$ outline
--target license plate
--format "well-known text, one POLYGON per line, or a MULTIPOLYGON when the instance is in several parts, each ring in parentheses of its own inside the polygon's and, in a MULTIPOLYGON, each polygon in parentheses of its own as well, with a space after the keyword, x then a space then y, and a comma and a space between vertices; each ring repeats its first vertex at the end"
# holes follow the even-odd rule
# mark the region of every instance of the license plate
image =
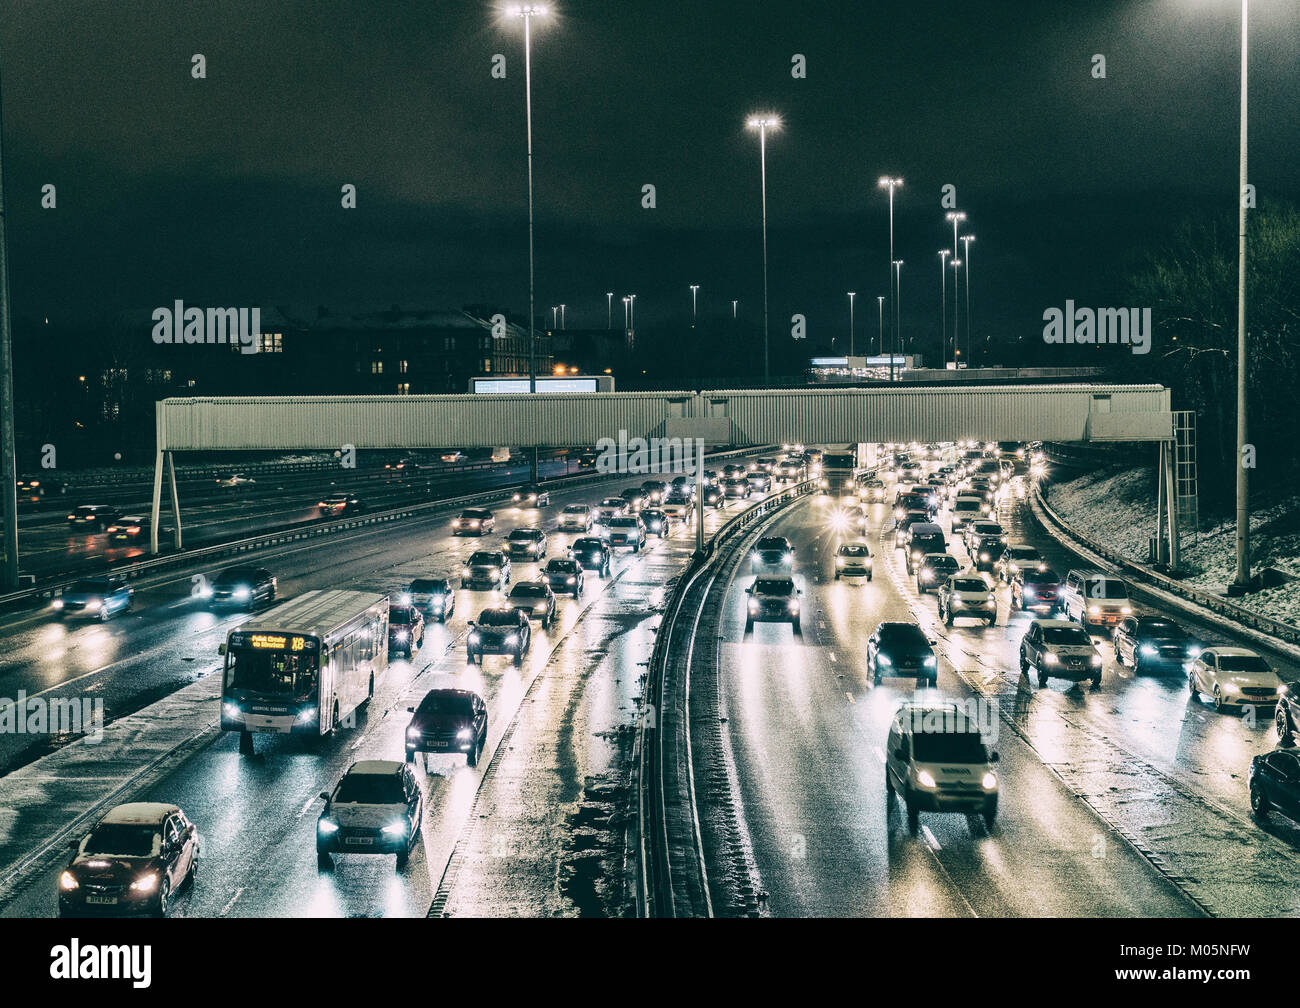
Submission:
POLYGON ((373 838, 369 837, 345 837, 345 843, 351 845, 368 846, 373 844, 373 838))
POLYGON ((118 902, 118 898, 114 896, 91 896, 89 894, 86 898, 87 903, 93 905, 116 905, 118 902))

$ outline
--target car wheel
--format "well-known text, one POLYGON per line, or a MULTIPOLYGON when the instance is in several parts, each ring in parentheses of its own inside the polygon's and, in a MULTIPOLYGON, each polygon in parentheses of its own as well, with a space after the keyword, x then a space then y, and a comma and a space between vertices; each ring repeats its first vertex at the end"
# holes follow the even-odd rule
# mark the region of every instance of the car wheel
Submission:
POLYGON ((513 662, 516 667, 521 667, 524 659, 524 652, 521 650, 514 655, 513 662))
POLYGON ((835 574, 834 579, 837 581, 841 579, 841 572, 837 571, 835 574))
POLYGON ((887 797, 892 800, 895 795, 895 790, 893 785, 892 778, 887 767, 886 769, 885 778, 886 776, 885 784, 887 797))
POLYGON ((872 581, 872 572, 868 572, 867 577, 868 582, 872 581))
POLYGON ((942 614, 944 625, 951 628, 954 624, 954 618, 951 611, 946 611, 942 614))
MULTIPOLYGON (((1143 674, 1143 664, 1141 658, 1135 653, 1133 664, 1132 666, 1134 671, 1135 676, 1139 676, 1143 674)), ((1116 650, 1117 658, 1122 666, 1123 661, 1118 650, 1116 650)))
POLYGON ((995 824, 997 813, 997 803, 993 802, 988 805, 982 814, 984 824, 987 831, 991 831, 995 824))
POLYGON ((1263 792, 1262 786, 1258 782, 1252 781, 1249 788, 1250 803, 1253 814, 1261 820, 1265 820, 1269 817, 1270 806, 1263 792))
POLYGON ((471 746, 467 754, 467 765, 470 767, 476 767, 478 763, 478 756, 481 749, 481 742, 471 746))
POLYGON ((752 619, 746 619, 744 631, 745 634, 751 633, 753 629, 753 623, 752 619))
POLYGON ((991 627, 995 626, 997 622, 997 618, 995 614, 994 616, 989 616, 987 623, 988 626, 991 627))
POLYGON ((1187 682, 1189 692, 1194 699, 1199 699, 1199 690, 1198 690, 1194 673, 1189 671, 1187 682))
POLYGON ((1275 722, 1280 745, 1285 740, 1290 738, 1293 733, 1289 715, 1285 708, 1280 705, 1276 708, 1275 717, 1275 722))
POLYGON ((404 850, 397 853, 396 858, 396 870, 400 872, 406 868, 409 860, 409 850, 404 850))
POLYGON ((1048 676, 1040 670, 1038 673, 1037 678, 1039 688, 1046 688, 1048 681, 1048 676))
POLYGON ((473 651, 467 651, 467 655, 466 662, 471 665, 475 664, 475 657, 473 651))
POLYGON ((1213 700, 1216 712, 1223 713, 1227 711, 1227 706, 1223 701, 1221 688, 1216 684, 1213 694, 1213 700))
POLYGON ((801 636, 801 624, 800 620, 796 619, 793 623, 792 627, 794 635, 801 636))
POLYGON ((405 760, 407 763, 414 764, 415 760, 415 751, 411 749, 407 749, 405 755, 405 760))
POLYGON ((170 900, 171 886, 170 881, 165 875, 160 884, 157 905, 157 916, 162 917, 167 917, 170 900))
POLYGON ((909 793, 906 797, 906 808, 908 831, 915 836, 919 828, 919 811, 909 793))

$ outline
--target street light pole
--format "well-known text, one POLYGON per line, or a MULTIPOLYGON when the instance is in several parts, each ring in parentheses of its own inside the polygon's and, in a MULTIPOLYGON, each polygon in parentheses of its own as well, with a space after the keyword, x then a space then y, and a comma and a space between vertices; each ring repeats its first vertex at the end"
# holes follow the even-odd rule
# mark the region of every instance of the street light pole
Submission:
POLYGON ((850 307, 850 334, 849 355, 851 358, 854 354, 854 304, 855 292, 848 292, 850 307))
POLYGON ((764 378, 765 384, 770 381, 769 299, 767 239, 766 188, 766 136, 769 128, 775 131, 780 127, 780 119, 774 115, 752 116, 747 124, 751 129, 758 128, 760 137, 760 157, 762 221, 763 277, 764 299, 764 378))
MULTIPOLYGON (((958 274, 962 261, 958 258, 954 258, 951 262, 954 272, 954 330, 953 351, 954 369, 958 369, 960 355, 958 337, 958 310, 957 312, 959 283, 958 274)), ((968 368, 970 362, 968 358, 968 368)))
POLYGON ((700 285, 696 284, 692 284, 690 287, 692 294, 692 328, 695 327, 697 319, 697 292, 700 285))
POLYGON ((627 295, 622 298, 625 314, 625 333, 630 334, 631 330, 629 316, 630 299, 627 295))
POLYGON ((946 278, 947 258, 950 254, 948 250, 943 249, 938 252, 941 258, 941 354, 942 362, 946 370, 947 358, 946 313, 946 278))
POLYGON ((612 328, 612 302, 613 292, 607 292, 607 330, 612 328))
MULTIPOLYGON (((894 260, 892 264, 894 268, 894 315, 894 356, 901 356, 903 352, 903 346, 901 338, 901 272, 902 260, 894 260)), ((891 371, 893 367, 892 355, 891 357, 891 371)), ((899 369, 901 377, 901 365, 899 369)))
POLYGON ((733 320, 737 319, 737 312, 738 300, 733 298, 732 302, 733 308, 733 320))
POLYGON ((1247 16, 1248 0, 1242 0, 1242 161, 1238 186, 1236 190, 1236 212, 1238 223, 1236 230, 1236 575, 1232 581, 1242 591, 1251 585, 1251 506, 1248 501, 1251 484, 1245 463, 1245 446, 1249 445, 1245 409, 1247 402, 1247 361, 1245 357, 1245 188, 1247 181, 1245 174, 1245 95, 1245 56, 1247 52, 1247 16))
MULTIPOLYGON (((975 240, 975 236, 970 234, 960 237, 963 244, 963 258, 965 273, 965 286, 966 308, 968 367, 973 363, 973 344, 970 305, 970 262, 969 245, 975 240)), ((954 289, 954 298, 957 293, 954 289)))
POLYGON ((558 306, 552 306, 553 319, 552 328, 554 330, 558 328, 558 306))
POLYGON ((635 330, 635 300, 638 295, 632 294, 629 295, 630 321, 630 329, 634 334, 635 330))
POLYGON ((895 189, 903 184, 903 179, 885 176, 878 180, 878 187, 887 187, 889 191, 889 201, 890 257, 891 271, 888 279, 890 301, 893 308, 891 322, 894 332, 893 345, 890 350, 890 380, 894 380, 895 375, 894 352, 898 341, 897 320, 898 316, 897 307, 897 294, 894 288, 894 272, 892 268, 895 262, 894 257, 894 195, 895 189))
POLYGON ((884 343, 883 320, 883 306, 885 297, 882 295, 878 297, 878 326, 879 348, 881 353, 883 353, 884 343))
POLYGON ((15 408, 13 386, 13 357, 4 201, 2 135, 3 109, 0 103, 0 492, 3 496, 0 508, 4 523, 3 556, 0 565, 0 587, 7 591, 18 589, 19 564, 17 530, 15 408))
POLYGON ((560 327, 562 331, 566 328, 565 323, 565 310, 566 306, 562 304, 559 306, 560 310, 560 327))

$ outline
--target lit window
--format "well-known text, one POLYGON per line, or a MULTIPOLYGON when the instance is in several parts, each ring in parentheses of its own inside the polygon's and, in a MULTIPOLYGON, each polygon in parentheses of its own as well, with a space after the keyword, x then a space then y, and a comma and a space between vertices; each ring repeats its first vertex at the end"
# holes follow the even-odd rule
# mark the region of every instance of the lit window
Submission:
POLYGON ((399 372, 403 374, 408 373, 409 367, 409 362, 405 360, 399 361, 399 372))
POLYGON ((399 383, 397 386, 397 395, 410 395, 410 383, 399 383))
POLYGON ((379 375, 383 374, 383 361, 371 361, 371 373, 374 375, 379 375))

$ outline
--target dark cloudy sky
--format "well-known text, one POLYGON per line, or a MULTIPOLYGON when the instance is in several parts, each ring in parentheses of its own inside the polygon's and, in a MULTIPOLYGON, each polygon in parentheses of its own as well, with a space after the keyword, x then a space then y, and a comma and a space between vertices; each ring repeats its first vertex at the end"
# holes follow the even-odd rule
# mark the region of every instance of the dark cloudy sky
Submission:
MULTIPOLYGON (((773 316, 805 312, 814 333, 843 325, 849 288, 870 305, 886 285, 887 203, 874 183, 886 171, 907 179, 896 209, 904 315, 938 323, 938 249, 952 242, 939 205, 940 185, 952 182, 977 238, 972 275, 977 312, 992 325, 1038 329, 1044 304, 1070 297, 1117 304, 1106 268, 1180 218, 1232 210, 1237 176, 1238 3, 1233 0, 1047 0, 896 3, 568 0, 535 29, 533 70, 539 314, 565 301, 570 325, 605 324, 605 291, 635 292, 642 326, 689 310, 688 283, 701 283, 701 311, 756 308, 761 295, 758 144, 742 123, 753 109, 775 108, 788 124, 769 144, 768 184, 773 316), (1106 54, 1107 80, 1090 77, 1091 54, 1106 54), (641 209, 642 184, 657 186, 658 208, 641 209), (807 80, 790 77, 792 54, 807 57, 807 80)), ((18 314, 83 318, 185 298, 196 304, 457 305, 477 301, 524 311, 527 291, 522 32, 481 2, 206 0, 6 0, 0 37, 13 294, 18 314), (340 185, 358 186, 359 209, 339 208, 340 185), (58 210, 39 209, 42 184, 57 185, 58 210), (192 54, 207 57, 207 80, 190 78, 192 54), (493 54, 507 56, 507 80, 490 77, 493 54)), ((1263 197, 1300 201, 1300 5, 1294 0, 1251 0, 1251 178, 1263 197)))

